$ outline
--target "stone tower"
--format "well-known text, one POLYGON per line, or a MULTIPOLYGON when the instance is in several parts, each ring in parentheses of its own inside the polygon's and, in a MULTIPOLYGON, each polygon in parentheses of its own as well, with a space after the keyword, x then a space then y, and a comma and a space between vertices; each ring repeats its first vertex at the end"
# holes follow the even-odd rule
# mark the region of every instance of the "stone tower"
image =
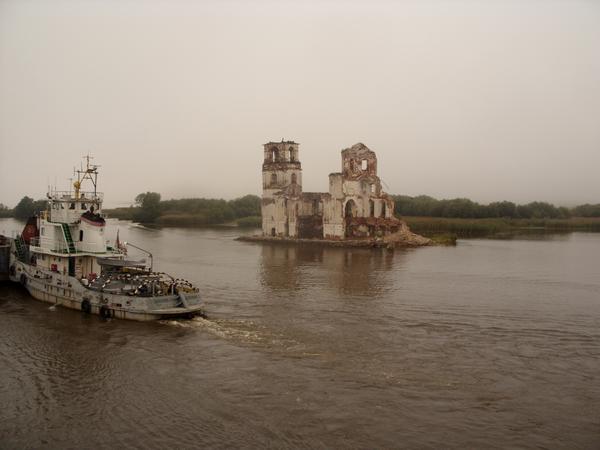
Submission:
POLYGON ((262 206, 261 210, 263 235, 268 236, 297 237, 297 221, 300 199, 302 192, 302 176, 301 165, 298 158, 298 150, 299 144, 292 141, 285 141, 271 142, 264 144, 264 160, 262 169, 263 185, 262 206))

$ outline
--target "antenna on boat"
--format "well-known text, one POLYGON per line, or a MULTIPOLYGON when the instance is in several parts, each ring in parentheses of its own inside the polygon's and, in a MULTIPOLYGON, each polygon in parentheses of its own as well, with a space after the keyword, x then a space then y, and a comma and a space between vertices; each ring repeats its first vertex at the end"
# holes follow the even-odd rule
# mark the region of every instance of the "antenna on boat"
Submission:
POLYGON ((94 159, 89 153, 82 158, 86 160, 86 164, 85 171, 82 162, 80 165, 80 170, 76 170, 77 175, 76 190, 76 197, 78 197, 80 187, 84 180, 88 180, 92 183, 94 190, 94 198, 97 194, 97 178, 98 174, 97 169, 101 166, 90 164, 90 160, 94 159))

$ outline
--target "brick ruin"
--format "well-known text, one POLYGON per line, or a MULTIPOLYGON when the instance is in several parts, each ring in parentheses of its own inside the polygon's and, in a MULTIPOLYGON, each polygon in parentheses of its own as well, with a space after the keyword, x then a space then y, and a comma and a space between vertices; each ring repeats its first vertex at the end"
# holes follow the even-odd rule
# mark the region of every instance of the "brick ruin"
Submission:
POLYGON ((394 203, 391 197, 381 189, 381 181, 377 175, 377 155, 363 144, 359 143, 342 151, 342 171, 329 174, 329 193, 311 193, 302 191, 302 170, 298 155, 299 144, 294 141, 283 141, 264 144, 262 215, 262 227, 263 237, 304 238, 335 240, 347 240, 383 238, 407 230, 405 223, 394 216, 394 203))

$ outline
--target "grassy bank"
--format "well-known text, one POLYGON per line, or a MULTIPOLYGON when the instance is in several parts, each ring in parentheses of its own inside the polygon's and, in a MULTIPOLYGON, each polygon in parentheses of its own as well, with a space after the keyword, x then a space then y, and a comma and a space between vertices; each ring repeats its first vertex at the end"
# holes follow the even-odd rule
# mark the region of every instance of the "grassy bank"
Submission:
POLYGON ((115 218, 121 220, 133 220, 135 208, 133 207, 119 207, 121 208, 104 209, 103 212, 110 218, 115 218))
MULTIPOLYGON (((171 227, 199 227, 219 225, 236 226, 248 228, 260 228, 262 221, 260 216, 253 215, 230 220, 222 220, 218 217, 202 212, 197 213, 170 213, 162 214, 156 218, 152 225, 171 227)), ((121 220, 131 220, 136 221, 135 213, 137 208, 131 207, 123 207, 125 208, 105 209, 104 211, 109 217, 121 220)))
POLYGON ((442 234, 453 234, 459 237, 480 237, 500 234, 533 231, 548 232, 591 231, 600 232, 600 218, 573 217, 566 219, 472 219, 429 217, 402 216, 402 219, 406 221, 413 232, 429 237, 442 234))

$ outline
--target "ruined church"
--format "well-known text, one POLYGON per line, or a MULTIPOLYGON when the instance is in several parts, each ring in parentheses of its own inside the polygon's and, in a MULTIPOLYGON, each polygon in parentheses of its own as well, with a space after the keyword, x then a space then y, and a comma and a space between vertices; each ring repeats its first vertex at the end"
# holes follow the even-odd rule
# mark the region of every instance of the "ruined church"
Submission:
POLYGON ((403 222, 394 216, 394 203, 391 197, 382 190, 381 181, 377 175, 377 155, 363 144, 359 143, 342 151, 341 172, 329 174, 329 193, 302 192, 302 171, 299 159, 299 144, 294 141, 281 141, 264 144, 262 212, 262 230, 264 236, 288 238, 305 238, 335 240, 374 238, 382 238, 397 233, 405 226, 403 222))

